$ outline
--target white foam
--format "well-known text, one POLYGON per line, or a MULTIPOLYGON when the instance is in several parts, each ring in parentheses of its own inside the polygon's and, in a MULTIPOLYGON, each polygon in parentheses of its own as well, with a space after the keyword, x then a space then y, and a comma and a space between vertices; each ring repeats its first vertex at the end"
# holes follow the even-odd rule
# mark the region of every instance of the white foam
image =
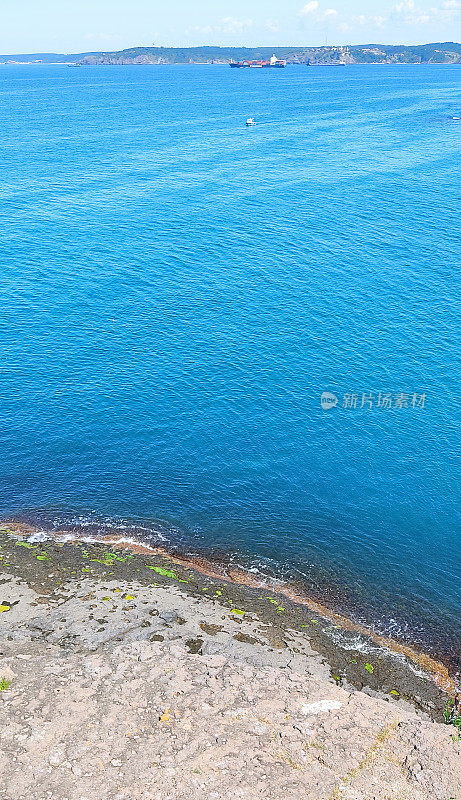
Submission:
POLYGON ((40 532, 32 533, 26 540, 31 543, 38 543, 52 540, 60 543, 77 542, 82 542, 91 544, 95 543, 99 544, 114 545, 128 544, 134 546, 142 546, 154 552, 156 548, 145 542, 141 542, 131 537, 121 536, 117 538, 111 538, 86 535, 88 536, 82 536, 71 533, 58 533, 54 534, 50 532, 40 532))
POLYGON ((27 537, 27 541, 31 543, 38 543, 46 541, 54 537, 51 537, 49 533, 45 532, 38 531, 33 534, 27 537))

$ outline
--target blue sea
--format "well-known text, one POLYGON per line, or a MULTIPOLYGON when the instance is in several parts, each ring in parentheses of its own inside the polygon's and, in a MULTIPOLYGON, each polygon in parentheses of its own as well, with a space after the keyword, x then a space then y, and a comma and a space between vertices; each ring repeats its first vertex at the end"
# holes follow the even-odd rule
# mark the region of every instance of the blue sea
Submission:
POLYGON ((460 440, 459 225, 461 113, 461 66, 288 67, 284 70, 233 70, 218 66, 130 67, 0 66, 0 345, 0 511, 3 516, 34 518, 39 524, 118 528, 146 540, 225 561, 301 586, 318 598, 383 632, 428 650, 455 665, 460 643, 460 583, 459 446, 460 440), (244 125, 249 115, 257 120, 253 129, 244 125))

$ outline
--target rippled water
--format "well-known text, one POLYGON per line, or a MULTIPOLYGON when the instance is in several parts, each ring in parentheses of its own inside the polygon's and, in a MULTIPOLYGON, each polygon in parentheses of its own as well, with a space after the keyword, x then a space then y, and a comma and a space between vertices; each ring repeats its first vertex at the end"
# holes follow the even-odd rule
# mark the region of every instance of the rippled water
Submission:
POLYGON ((303 582, 311 591, 373 625, 455 660, 459 625, 459 382, 458 293, 460 165, 461 68, 440 66, 402 67, 298 68, 232 71, 223 67, 104 68, 26 67, 0 67, 1 378, 0 507, 3 514, 33 513, 38 519, 137 524, 148 539, 158 530, 173 544, 230 558, 251 568, 303 582), (319 399, 325 390, 337 395, 338 406, 323 411, 319 399), (343 407, 346 394, 356 394, 356 407, 343 407), (248 115, 258 120, 254 129, 244 128, 248 115))

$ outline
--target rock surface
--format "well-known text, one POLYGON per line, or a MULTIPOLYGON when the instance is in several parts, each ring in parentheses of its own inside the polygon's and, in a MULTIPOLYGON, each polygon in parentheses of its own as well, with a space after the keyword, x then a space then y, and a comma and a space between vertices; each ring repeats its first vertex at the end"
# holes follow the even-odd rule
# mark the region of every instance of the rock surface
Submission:
POLYGON ((14 585, 14 595, 20 601, 0 618, 0 675, 12 680, 9 688, 0 692, 0 800, 215 800, 282 800, 457 800, 461 762, 460 745, 453 727, 435 723, 403 702, 336 685, 324 660, 296 633, 276 647, 251 613, 243 619, 205 598, 191 598, 175 587, 157 587, 89 579, 69 580, 54 597, 41 597, 12 575, 3 575, 3 588, 14 585))

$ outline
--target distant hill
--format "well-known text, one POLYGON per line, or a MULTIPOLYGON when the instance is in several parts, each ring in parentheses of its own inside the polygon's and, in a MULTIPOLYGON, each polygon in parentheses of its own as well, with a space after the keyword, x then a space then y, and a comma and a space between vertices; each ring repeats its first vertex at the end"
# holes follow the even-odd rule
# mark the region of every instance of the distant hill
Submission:
POLYGON ((44 53, 24 54, 16 54, 0 55, 0 63, 19 63, 23 64, 28 63, 42 63, 46 64, 63 63, 75 63, 88 57, 99 56, 102 54, 98 52, 96 53, 90 53, 68 54, 44 53))
POLYGON ((345 62, 351 64, 376 63, 388 64, 395 63, 437 63, 452 64, 461 63, 461 44, 453 43, 434 43, 416 46, 396 46, 373 44, 340 48, 332 47, 271 47, 249 48, 218 47, 174 48, 138 47, 110 53, 88 54, 81 60, 81 64, 156 64, 225 63, 236 60, 269 58, 274 51, 279 58, 285 59, 292 64, 309 63, 313 65, 317 64, 345 62))
POLYGON ((274 51, 279 58, 285 59, 291 64, 333 64, 337 63, 356 64, 374 63, 379 64, 429 64, 433 63, 448 64, 461 64, 461 44, 449 42, 412 46, 371 44, 343 47, 263 47, 255 48, 206 46, 190 48, 142 47, 125 49, 121 51, 67 54, 44 53, 13 55, 0 55, 0 63, 79 63, 83 65, 179 64, 226 64, 233 60, 269 58, 274 51))

